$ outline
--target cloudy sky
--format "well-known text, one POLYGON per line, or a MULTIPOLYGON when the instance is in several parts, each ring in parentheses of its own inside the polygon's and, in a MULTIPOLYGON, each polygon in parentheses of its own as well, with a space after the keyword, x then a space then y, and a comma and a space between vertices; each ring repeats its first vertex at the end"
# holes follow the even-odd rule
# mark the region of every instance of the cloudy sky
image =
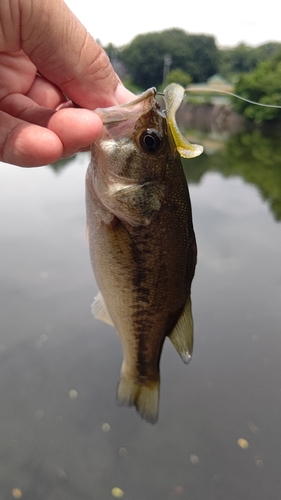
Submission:
POLYGON ((220 47, 234 46, 241 42, 254 46, 269 41, 281 41, 281 28, 280 17, 281 7, 278 0, 268 0, 261 2, 250 0, 237 0, 231 3, 224 0, 199 0, 191 2, 187 0, 175 0, 163 3, 159 1, 99 0, 94 1, 84 0, 66 0, 67 4, 95 38, 99 39, 102 44, 106 45, 110 42, 117 46, 121 46, 130 42, 137 34, 163 30, 173 27, 181 28, 190 33, 201 33, 214 35, 217 43, 220 47))

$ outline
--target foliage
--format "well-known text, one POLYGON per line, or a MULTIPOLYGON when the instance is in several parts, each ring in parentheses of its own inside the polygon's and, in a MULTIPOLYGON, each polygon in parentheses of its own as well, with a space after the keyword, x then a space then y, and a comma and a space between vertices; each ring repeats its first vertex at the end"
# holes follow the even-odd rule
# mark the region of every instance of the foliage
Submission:
POLYGON ((257 64, 264 61, 271 59, 277 56, 277 58, 281 48, 281 44, 277 42, 268 42, 252 49, 256 55, 256 60, 257 64))
MULTIPOLYGON (((186 87, 191 81, 195 83, 204 82, 210 77, 217 73, 236 84, 235 93, 253 101, 263 104, 274 104, 281 105, 281 44, 276 42, 269 42, 253 48, 242 43, 233 48, 223 49, 218 49, 213 36, 189 34, 180 29, 175 28, 158 32, 153 32, 136 36, 129 45, 119 48, 111 44, 104 47, 116 72, 132 92, 139 93, 147 88, 155 86, 161 89, 171 82, 176 82, 186 87)), ((247 119, 257 124, 267 121, 281 120, 281 111, 274 108, 261 107, 234 99, 234 108, 247 119)))
POLYGON ((242 73, 248 72, 254 69, 256 65, 256 60, 253 48, 252 48, 242 43, 236 47, 222 50, 220 54, 220 58, 219 71, 225 78, 229 78, 233 79, 233 76, 242 73))
POLYGON ((242 43, 233 48, 225 49, 220 50, 219 73, 223 76, 233 82, 241 73, 245 73, 253 71, 261 62, 269 60, 277 53, 281 46, 278 42, 269 42, 254 48, 242 43))
MULTIPOLYGON (((242 76, 238 82, 235 89, 235 93, 249 100, 263 104, 272 104, 281 106, 281 60, 275 59, 260 63, 256 69, 249 73, 242 76)), ((247 119, 253 121, 257 124, 260 124, 265 121, 277 120, 281 120, 281 109, 264 107, 259 106, 239 100, 234 100, 234 108, 247 119)))
POLYGON ((167 76, 164 82, 164 87, 165 87, 171 83, 177 83, 185 87, 190 84, 192 80, 189 74, 187 73, 183 70, 179 68, 178 68, 171 70, 169 74, 167 76))
POLYGON ((204 81, 213 74, 217 72, 218 54, 219 54, 213 37, 205 35, 192 35, 188 34, 182 30, 174 28, 169 30, 138 35, 130 44, 122 49, 119 55, 122 61, 125 65, 134 83, 144 89, 153 86, 159 86, 163 81, 164 62, 166 57, 170 56, 170 70, 180 69, 189 74, 194 82, 204 81))

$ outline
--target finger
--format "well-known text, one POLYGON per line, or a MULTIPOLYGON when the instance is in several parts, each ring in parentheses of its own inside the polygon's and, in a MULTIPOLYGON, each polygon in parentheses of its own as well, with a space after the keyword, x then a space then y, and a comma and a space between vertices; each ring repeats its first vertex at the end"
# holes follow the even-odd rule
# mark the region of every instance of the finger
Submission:
POLYGON ((56 134, 50 130, 36 125, 27 123, 0 111, 0 161, 26 167, 40 166, 57 161, 63 155, 63 146, 62 142, 56 134))
MULTIPOLYGON (((0 92, 0 99, 4 98, 7 95, 14 93, 20 93, 24 94, 28 92, 34 81, 36 73, 36 67, 22 50, 8 53, 6 52, 0 52, 1 81, 0 92)), ((1 11, 0 9, 0 31, 1 29, 1 11)), ((3 2, 0 1, 0 7, 3 2)), ((1 51, 1 44, 0 49, 1 51)))
POLYGON ((67 109, 61 109, 52 115, 48 123, 48 128, 54 132, 61 139, 63 146, 63 157, 67 157, 72 155, 78 151, 85 148, 97 140, 100 135, 101 135, 103 126, 102 122, 98 115, 91 111, 84 109, 78 109, 71 108, 67 109))
POLYGON ((21 93, 28 96, 40 105, 55 108, 61 103, 66 101, 66 97, 57 86, 50 82, 40 75, 36 73, 36 67, 22 50, 10 54, 1 52, 0 53, 1 81, 0 98, 1 99, 10 94, 21 93))
POLYGON ((51 117, 57 110, 41 106, 40 106, 27 96, 20 94, 13 94, 8 96, 1 101, 1 110, 7 113, 12 116, 20 119, 23 121, 29 122, 38 125, 42 127, 47 127, 48 122, 51 117))
POLYGON ((62 89, 70 98, 81 106, 93 109, 118 104, 115 95, 115 91, 118 83, 118 79, 105 52, 94 40, 62 0, 50 0, 46 2, 39 0, 20 0, 21 16, 22 44, 23 49, 43 75, 62 89))
MULTIPOLYGON (((39 125, 27 122, 0 111, 0 160, 9 163, 22 166, 38 166, 52 163, 62 157, 68 157, 92 143, 100 136, 102 129, 102 123, 98 115, 88 110, 80 109, 62 109, 52 114, 51 117, 46 114, 45 121, 48 121, 48 129, 39 125)), ((36 118, 40 118, 39 122, 43 121, 42 117, 45 111, 48 113, 51 110, 43 110, 41 117, 38 105, 35 109, 36 118)), ((33 111, 31 108, 26 114, 30 113, 29 120, 33 111)))
POLYGON ((63 103, 66 102, 66 97, 62 93, 59 88, 51 83, 41 76, 37 75, 30 89, 26 94, 28 97, 38 104, 38 105, 55 109, 56 108, 63 103))

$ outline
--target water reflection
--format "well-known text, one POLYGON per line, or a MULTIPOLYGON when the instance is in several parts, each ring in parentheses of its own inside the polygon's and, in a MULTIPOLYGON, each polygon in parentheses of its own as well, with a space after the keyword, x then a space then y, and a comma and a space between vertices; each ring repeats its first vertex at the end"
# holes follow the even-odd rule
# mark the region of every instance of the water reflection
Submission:
POLYGON ((84 181, 88 158, 81 154, 57 175, 49 168, 27 170, 1 164, 0 205, 0 396, 0 485, 3 498, 51 499, 69 500, 108 499, 121 490, 125 498, 137 500, 149 499, 232 500, 243 498, 250 500, 278 499, 280 495, 280 452, 279 437, 281 405, 280 379, 281 325, 281 282, 280 259, 281 240, 280 209, 280 144, 256 133, 233 137, 211 156, 199 157, 186 163, 186 174, 189 179, 199 257, 193 288, 193 303, 196 339, 193 359, 189 367, 183 365, 169 343, 165 343, 161 364, 161 410, 159 422, 153 427, 140 420, 135 412, 115 406, 115 392, 122 356, 120 344, 111 328, 93 319, 89 307, 97 288, 93 278, 85 236, 84 181))
POLYGON ((255 185, 265 201, 267 201, 274 216, 277 220, 281 220, 281 147, 280 136, 266 135, 259 130, 255 130, 251 132, 245 132, 234 135, 226 141, 221 138, 220 143, 217 136, 212 141, 212 137, 196 137, 196 141, 201 140, 208 152, 208 144, 213 143, 219 148, 215 153, 202 156, 194 159, 191 166, 187 160, 183 160, 186 170, 187 179, 192 182, 199 182, 206 172, 220 172, 224 177, 238 176, 244 179, 246 183, 255 185))

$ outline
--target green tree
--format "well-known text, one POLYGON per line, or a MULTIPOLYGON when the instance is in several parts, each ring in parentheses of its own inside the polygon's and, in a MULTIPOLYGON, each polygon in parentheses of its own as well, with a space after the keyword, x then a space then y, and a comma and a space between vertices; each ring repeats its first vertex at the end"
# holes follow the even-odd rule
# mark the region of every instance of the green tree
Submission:
POLYGON ((278 57, 281 48, 281 44, 277 42, 269 42, 254 48, 253 50, 256 55, 257 65, 261 62, 266 61, 273 58, 274 57, 278 57))
POLYGON ((245 73, 253 70, 257 66, 256 56, 253 49, 243 43, 242 43, 235 47, 222 50, 220 54, 220 62, 219 69, 221 74, 226 78, 232 79, 234 77, 238 74, 245 73))
POLYGON ((218 64, 218 50, 213 37, 204 35, 192 35, 188 34, 182 30, 174 28, 169 30, 138 35, 133 41, 120 52, 120 57, 127 69, 133 82, 144 89, 153 86, 159 86, 163 81, 164 61, 169 55, 170 61, 170 70, 176 69, 180 69, 189 74, 194 82, 203 81, 217 72, 218 64))
POLYGON ((257 67, 259 63, 269 60, 277 53, 281 46, 280 43, 274 42, 269 42, 254 48, 242 43, 233 48, 223 49, 219 50, 220 56, 219 67, 219 71, 221 75, 230 80, 234 80, 242 73, 247 73, 252 71, 257 67))
POLYGON ((177 68, 170 71, 165 80, 163 85, 165 87, 171 83, 177 83, 185 87, 190 84, 192 80, 189 74, 187 73, 183 70, 179 68, 177 68))
MULTIPOLYGON (((265 104, 281 106, 281 52, 278 57, 268 61, 260 63, 255 70, 242 76, 238 82, 235 89, 235 93, 245 98, 263 105, 265 104)), ((263 107, 240 100, 235 99, 234 104, 235 109, 247 119, 253 121, 257 124, 261 124, 262 122, 276 120, 274 121, 281 120, 281 109, 270 107, 263 107)))

